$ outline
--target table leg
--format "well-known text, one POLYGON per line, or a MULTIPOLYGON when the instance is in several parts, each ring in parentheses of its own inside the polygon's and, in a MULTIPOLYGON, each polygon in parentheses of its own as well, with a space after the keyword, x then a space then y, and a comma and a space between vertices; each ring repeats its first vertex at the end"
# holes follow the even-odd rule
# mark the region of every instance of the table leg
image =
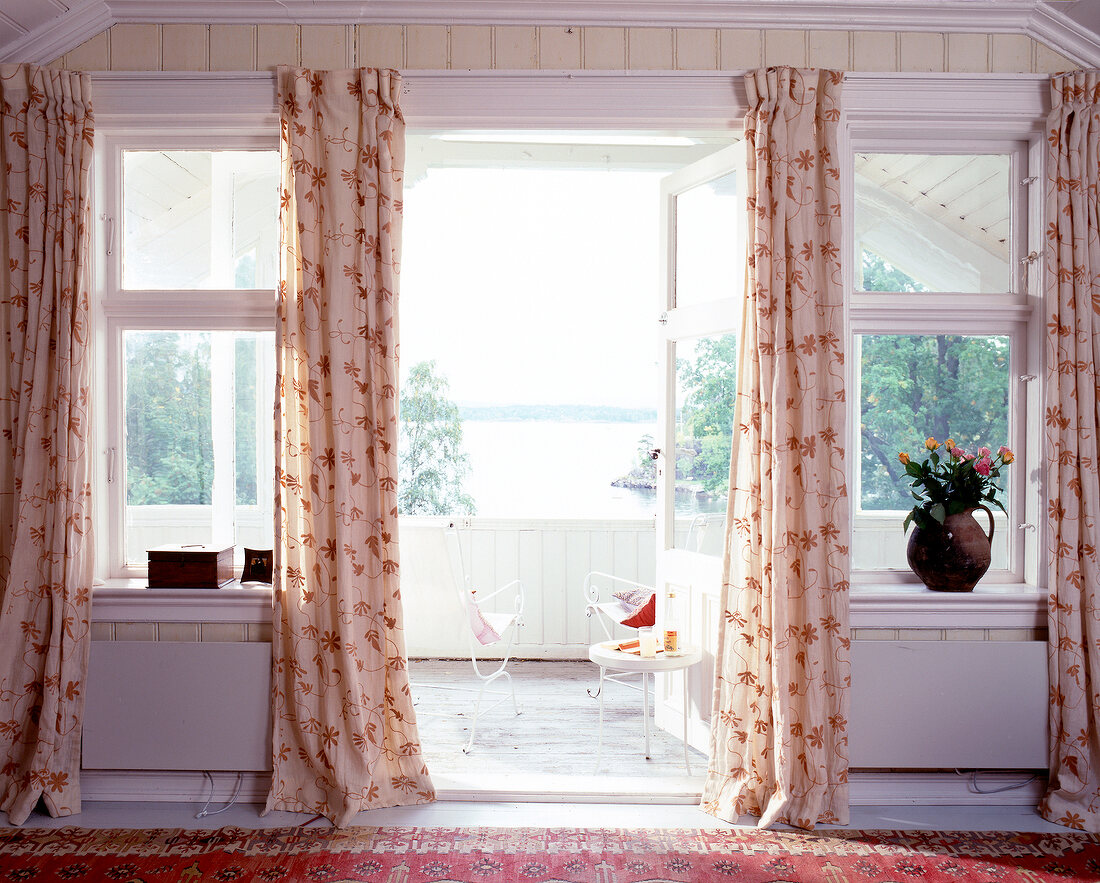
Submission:
POLYGON ((604 715, 604 683, 605 669, 602 665, 600 668, 600 680, 598 693, 599 697, 599 715, 598 738, 598 743, 596 763, 596 771, 599 770, 602 754, 602 746, 603 740, 602 731, 604 715))
POLYGON ((688 686, 687 681, 688 671, 685 667, 683 671, 683 733, 684 755, 685 763, 688 775, 692 775, 690 760, 688 740, 688 686))
POLYGON ((650 739, 649 716, 649 682, 653 675, 647 672, 642 672, 642 679, 643 701, 643 727, 645 746, 645 759, 650 760, 650 739))

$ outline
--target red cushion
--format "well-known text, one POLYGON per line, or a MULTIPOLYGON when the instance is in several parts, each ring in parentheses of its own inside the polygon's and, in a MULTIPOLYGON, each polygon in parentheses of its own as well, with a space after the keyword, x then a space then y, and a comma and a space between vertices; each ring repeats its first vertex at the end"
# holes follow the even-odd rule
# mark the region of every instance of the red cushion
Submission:
POLYGON ((655 625, 655 605, 656 601, 654 593, 645 604, 641 607, 632 615, 622 621, 622 625, 633 628, 639 628, 655 625))

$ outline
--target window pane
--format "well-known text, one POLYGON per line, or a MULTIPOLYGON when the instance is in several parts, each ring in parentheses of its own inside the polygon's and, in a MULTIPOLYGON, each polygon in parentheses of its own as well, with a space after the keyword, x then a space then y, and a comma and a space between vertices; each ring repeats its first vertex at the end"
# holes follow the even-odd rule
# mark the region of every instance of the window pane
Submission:
POLYGON ((737 338, 733 333, 677 342, 676 347, 676 393, 675 510, 676 516, 675 547, 712 555, 722 554, 736 392, 737 338))
POLYGON ((165 151, 131 150, 123 153, 123 287, 127 289, 244 289, 275 288, 278 235, 278 197, 279 159, 276 151, 165 151))
POLYGON ((147 548, 168 543, 223 543, 270 549, 272 543, 274 335, 270 333, 222 331, 129 331, 124 334, 126 399, 124 473, 126 480, 125 549, 127 564, 145 564, 147 548))
POLYGON ((735 174, 731 173, 679 194, 675 200, 675 223, 676 227, 675 250, 675 306, 680 307, 726 298, 742 290, 744 282, 744 255, 738 246, 738 226, 742 219, 742 212, 738 209, 735 174))
MULTIPOLYGON (((1010 339, 1006 336, 912 335, 857 335, 860 357, 859 511, 853 545, 854 567, 905 566, 905 541, 901 526, 904 515, 914 503, 899 453, 906 452, 918 460, 929 435, 942 443, 949 437, 969 452, 985 445, 995 451, 1009 440, 1010 339), (867 517, 882 513, 881 524, 875 527, 867 517)), ((1003 522, 996 532, 993 568, 1006 566, 1007 545, 1003 522)), ((1007 505, 1007 485, 1000 501, 1007 505)))
POLYGON ((857 154, 855 158, 855 209, 857 290, 875 291, 1005 292, 1011 290, 1010 261, 1011 216, 1009 155, 975 155, 857 154))

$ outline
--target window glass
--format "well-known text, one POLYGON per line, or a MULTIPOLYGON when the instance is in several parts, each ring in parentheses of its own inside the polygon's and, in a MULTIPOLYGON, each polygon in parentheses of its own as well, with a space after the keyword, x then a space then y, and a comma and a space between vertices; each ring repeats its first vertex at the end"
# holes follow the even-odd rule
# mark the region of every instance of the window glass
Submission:
POLYGON ((729 485, 729 475, 736 392, 737 335, 723 334, 678 342, 676 346, 676 411, 675 492, 674 510, 676 514, 675 547, 711 555, 721 555, 729 485))
POLYGON ((1012 289, 1010 269, 1011 204, 1009 155, 938 155, 859 153, 855 154, 855 195, 856 289, 865 291, 1006 292, 1012 289))
MULTIPOLYGON (((860 360, 859 505, 861 516, 883 514, 882 524, 876 526, 872 520, 857 518, 853 548, 853 567, 905 567, 905 539, 901 527, 904 513, 913 506, 909 483, 898 453, 906 452, 916 460, 923 459, 925 439, 932 437, 941 443, 950 438, 960 447, 972 453, 983 445, 994 451, 1010 442, 1009 409, 1011 347, 1009 336, 865 334, 856 337, 860 360)), ((1000 529, 1001 539, 995 542, 993 568, 1006 567, 1007 543, 1000 529)), ((1008 507, 1007 481, 1000 502, 1008 507)), ((1001 527, 1008 523, 1000 516, 1001 527)))
POLYGON ((681 307, 730 297, 733 291, 740 291, 744 283, 744 257, 739 245, 739 229, 744 219, 737 202, 736 175, 731 173, 681 193, 675 197, 675 307, 681 307))
POLYGON ((206 331, 126 331, 124 335, 125 367, 125 559, 127 564, 145 564, 148 548, 168 543, 221 543, 270 549, 273 535, 273 453, 274 333, 268 332, 206 331))
POLYGON ((127 289, 242 289, 275 288, 276 276, 279 159, 277 151, 129 150, 123 152, 123 219, 122 286, 127 289))

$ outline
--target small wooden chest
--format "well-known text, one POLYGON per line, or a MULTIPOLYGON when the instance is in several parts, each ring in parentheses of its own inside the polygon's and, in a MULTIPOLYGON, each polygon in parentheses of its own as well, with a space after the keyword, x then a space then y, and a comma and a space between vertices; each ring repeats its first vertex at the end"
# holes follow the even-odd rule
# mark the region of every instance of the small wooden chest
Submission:
POLYGON ((163 545, 148 550, 148 588, 192 588, 217 589, 232 581, 234 577, 233 561, 234 547, 223 548, 200 544, 183 545, 163 545))

